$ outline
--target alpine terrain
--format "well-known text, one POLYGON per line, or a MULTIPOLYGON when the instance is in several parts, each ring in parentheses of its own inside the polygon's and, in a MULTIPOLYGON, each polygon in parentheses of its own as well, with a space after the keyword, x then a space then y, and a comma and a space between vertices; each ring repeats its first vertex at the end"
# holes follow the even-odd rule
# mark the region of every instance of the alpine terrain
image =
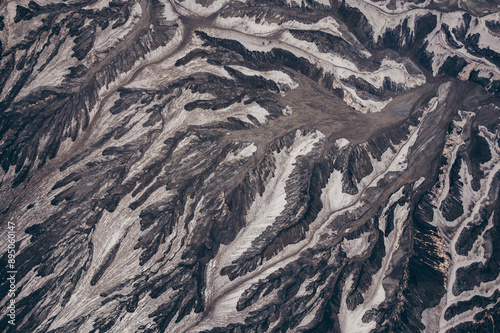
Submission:
POLYGON ((42 333, 133 332, 149 333, 338 332, 346 333, 411 332, 500 332, 500 2, 490 0, 232 0, 2 0, 0 8, 0 332, 42 333))

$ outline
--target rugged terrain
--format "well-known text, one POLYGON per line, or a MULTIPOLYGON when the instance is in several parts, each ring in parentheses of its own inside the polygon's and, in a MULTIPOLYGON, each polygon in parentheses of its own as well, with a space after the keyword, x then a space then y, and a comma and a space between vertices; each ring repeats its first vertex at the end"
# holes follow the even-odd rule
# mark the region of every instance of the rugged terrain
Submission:
POLYGON ((0 236, 2 240, 0 294, 1 332, 432 332, 498 332, 500 323, 500 7, 493 1, 308 0, 298 3, 292 0, 110 0, 0 1, 0 236), (7 234, 8 221, 16 225, 16 326, 8 325, 7 234))

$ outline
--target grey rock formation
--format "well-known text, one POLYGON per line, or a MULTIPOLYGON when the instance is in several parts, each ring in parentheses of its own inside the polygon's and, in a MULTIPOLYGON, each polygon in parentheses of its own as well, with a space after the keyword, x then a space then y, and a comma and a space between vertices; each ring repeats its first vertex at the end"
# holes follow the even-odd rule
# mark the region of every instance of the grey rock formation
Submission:
POLYGON ((489 2, 381 0, 307 1, 95 0, 16 1, 0 3, 0 222, 2 278, 0 282, 0 332, 496 332, 500 326, 500 7, 489 2), (15 225, 15 297, 10 291, 8 237, 10 226, 15 225), (15 299, 15 327, 8 316, 11 299, 15 299))

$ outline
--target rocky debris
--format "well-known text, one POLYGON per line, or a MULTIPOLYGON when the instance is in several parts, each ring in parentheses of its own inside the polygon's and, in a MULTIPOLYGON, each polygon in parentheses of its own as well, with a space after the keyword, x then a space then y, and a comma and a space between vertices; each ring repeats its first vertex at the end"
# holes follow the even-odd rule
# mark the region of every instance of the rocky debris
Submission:
MULTIPOLYGON (((1 204, 1 220, 16 222, 16 329, 28 332, 287 332, 349 332, 353 326, 367 332, 492 331, 498 324, 499 233, 500 139, 498 51, 491 41, 498 27, 495 17, 480 18, 494 10, 483 2, 466 5, 460 14, 453 3, 333 1, 220 2, 106 1, 81 0, 46 3, 30 1, 3 5, 0 17, 0 140, 1 190, 6 199, 1 204), (397 19, 393 25, 379 25, 388 12, 397 19), (445 23, 442 15, 457 19, 445 23), (406 83, 419 76, 417 84, 406 83)), ((0 331, 8 332, 8 317, 2 312, 0 331)), ((6 279, 0 281, 0 291, 6 296, 10 286, 6 279)), ((8 266, 8 253, 0 255, 0 265, 8 266)))

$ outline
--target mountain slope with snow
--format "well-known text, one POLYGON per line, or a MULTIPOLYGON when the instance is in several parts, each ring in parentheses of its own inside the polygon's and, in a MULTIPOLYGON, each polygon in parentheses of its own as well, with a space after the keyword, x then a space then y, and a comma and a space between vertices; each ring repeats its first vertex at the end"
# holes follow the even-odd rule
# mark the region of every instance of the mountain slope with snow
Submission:
POLYGON ((485 1, 342 1, 118 0, 18 1, 0 3, 0 218, 2 243, 1 266, 8 267, 8 225, 16 225, 16 327, 8 323, 9 280, 0 280, 0 331, 5 332, 413 332, 494 332, 500 325, 500 94, 500 8, 485 1))

